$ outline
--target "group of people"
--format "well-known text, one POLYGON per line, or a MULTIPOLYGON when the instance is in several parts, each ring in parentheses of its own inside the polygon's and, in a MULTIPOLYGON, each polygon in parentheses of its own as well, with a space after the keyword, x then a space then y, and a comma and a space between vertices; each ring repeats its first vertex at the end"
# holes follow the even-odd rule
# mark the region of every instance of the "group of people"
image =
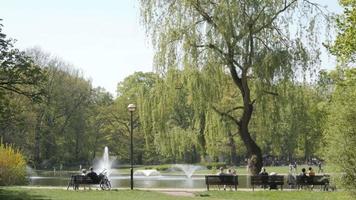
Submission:
POLYGON ((99 176, 97 174, 94 170, 93 167, 90 167, 90 172, 87 173, 86 169, 82 169, 82 173, 81 175, 90 177, 92 181, 93 180, 95 182, 97 182, 99 180, 99 176))
POLYGON ((307 173, 305 168, 302 168, 302 173, 301 171, 300 176, 306 177, 307 176, 315 176, 315 173, 313 169, 311 168, 313 167, 309 167, 308 171, 307 173))
POLYGON ((224 167, 220 167, 219 169, 219 173, 218 171, 217 175, 237 175, 237 173, 235 169, 231 169, 231 168, 227 170, 227 173, 224 172, 224 167))

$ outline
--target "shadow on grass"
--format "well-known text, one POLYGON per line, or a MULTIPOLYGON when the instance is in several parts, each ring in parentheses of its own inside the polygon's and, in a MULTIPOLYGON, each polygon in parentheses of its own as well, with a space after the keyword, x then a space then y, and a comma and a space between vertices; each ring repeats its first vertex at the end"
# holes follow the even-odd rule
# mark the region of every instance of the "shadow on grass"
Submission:
POLYGON ((34 195, 30 194, 29 193, 24 191, 20 191, 4 189, 0 189, 0 200, 51 200, 47 197, 42 196, 38 195, 34 195))

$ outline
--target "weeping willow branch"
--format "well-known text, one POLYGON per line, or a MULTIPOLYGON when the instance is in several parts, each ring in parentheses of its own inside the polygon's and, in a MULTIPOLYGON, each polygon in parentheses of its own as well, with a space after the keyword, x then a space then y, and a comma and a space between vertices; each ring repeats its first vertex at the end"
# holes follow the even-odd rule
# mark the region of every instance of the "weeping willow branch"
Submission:
POLYGON ((258 33, 262 30, 270 26, 276 19, 279 15, 285 11, 295 3, 298 1, 296 0, 294 0, 288 3, 287 4, 287 0, 285 0, 284 3, 284 7, 276 12, 267 23, 265 23, 260 27, 254 30, 252 34, 254 34, 258 33))

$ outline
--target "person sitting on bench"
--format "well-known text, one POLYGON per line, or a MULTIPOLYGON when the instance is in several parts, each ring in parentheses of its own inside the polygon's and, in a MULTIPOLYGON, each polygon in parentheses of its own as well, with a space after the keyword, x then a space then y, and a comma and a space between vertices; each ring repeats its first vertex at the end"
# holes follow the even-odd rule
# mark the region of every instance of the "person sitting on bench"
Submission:
POLYGON ((264 189, 267 188, 268 182, 268 174, 265 168, 266 167, 262 167, 261 172, 260 171, 259 176, 261 176, 262 185, 261 185, 264 189))
POLYGON ((95 173, 92 166, 90 169, 90 171, 86 176, 90 177, 92 181, 96 183, 99 182, 99 178, 96 172, 95 173))

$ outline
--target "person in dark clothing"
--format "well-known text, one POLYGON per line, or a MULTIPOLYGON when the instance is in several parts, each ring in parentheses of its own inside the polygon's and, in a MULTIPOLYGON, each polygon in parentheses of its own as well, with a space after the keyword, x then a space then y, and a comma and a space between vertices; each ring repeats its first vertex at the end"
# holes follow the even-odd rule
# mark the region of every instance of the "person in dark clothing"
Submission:
POLYGON ((304 168, 302 168, 302 173, 301 171, 300 176, 305 177, 307 176, 306 171, 306 169, 304 168))
POLYGON ((96 172, 95 173, 92 166, 90 169, 90 172, 86 175, 89 177, 90 177, 93 182, 99 182, 99 178, 96 172))
POLYGON ((268 173, 267 173, 265 168, 263 167, 262 166, 261 173, 260 171, 259 176, 262 176, 261 181, 262 179, 262 186, 264 189, 267 188, 268 184, 268 173))
POLYGON ((261 172, 258 174, 264 176, 268 176, 268 173, 267 173, 265 168, 263 167, 262 166, 261 172))

